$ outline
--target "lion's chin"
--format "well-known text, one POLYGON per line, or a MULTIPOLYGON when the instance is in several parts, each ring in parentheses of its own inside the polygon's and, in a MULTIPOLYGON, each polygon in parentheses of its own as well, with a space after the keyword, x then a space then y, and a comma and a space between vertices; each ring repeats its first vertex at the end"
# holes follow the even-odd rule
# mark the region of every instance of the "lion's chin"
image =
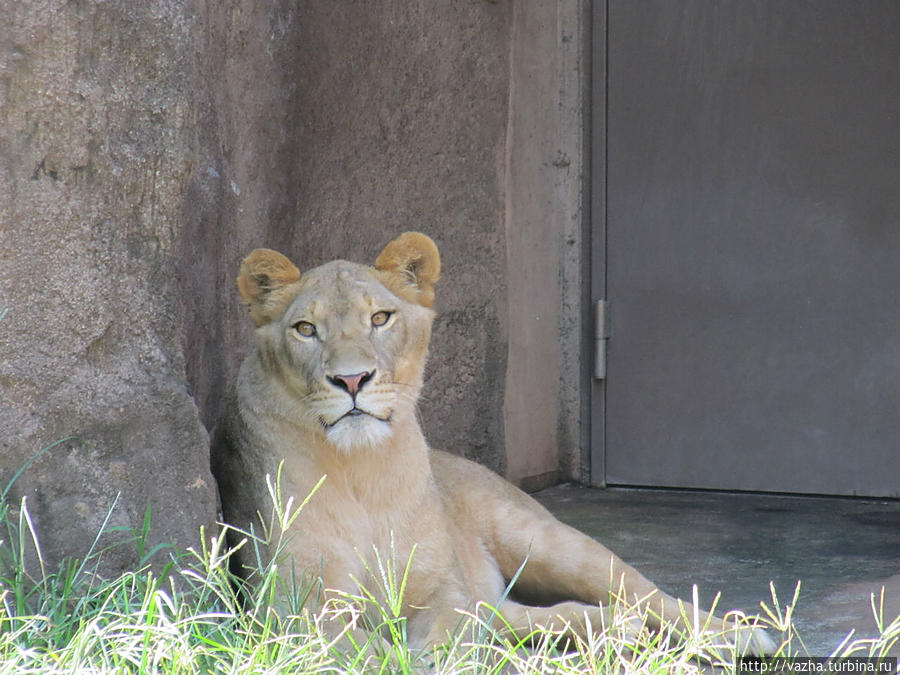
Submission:
POLYGON ((392 434, 392 428, 389 421, 379 419, 370 415, 363 414, 352 416, 345 416, 327 429, 326 437, 336 448, 344 452, 351 452, 357 450, 374 447, 389 439, 392 434))

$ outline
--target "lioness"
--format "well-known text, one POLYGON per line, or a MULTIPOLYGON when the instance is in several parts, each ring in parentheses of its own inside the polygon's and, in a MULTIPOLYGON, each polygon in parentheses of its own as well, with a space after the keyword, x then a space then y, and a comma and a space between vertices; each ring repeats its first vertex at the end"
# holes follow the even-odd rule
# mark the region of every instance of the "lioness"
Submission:
MULTIPOLYGON (((282 492, 302 500, 324 476, 328 476, 292 525, 286 550, 296 567, 321 576, 324 588, 353 593, 357 580, 374 589, 370 571, 378 568, 372 551, 394 551, 401 565, 414 553, 404 599, 410 645, 424 648, 444 641, 460 621, 459 609, 472 610, 479 600, 496 606, 516 636, 527 635, 535 624, 585 632, 586 614, 594 628, 605 625, 611 593, 622 585, 629 600, 641 599, 659 619, 680 623, 684 611, 678 603, 596 541, 558 521, 537 502, 489 470, 463 458, 429 448, 416 416, 433 316, 434 286, 440 275, 439 253, 431 238, 419 233, 405 233, 389 244, 371 267, 344 261, 334 261, 302 274, 284 255, 268 249, 254 250, 242 263, 236 285, 256 325, 256 347, 242 363, 230 412, 214 453, 214 472, 218 480, 226 521, 245 529, 272 508, 264 476, 275 475, 282 460, 282 492), (502 598, 507 584, 518 573, 513 594, 542 606, 502 598)), ((775 646, 762 630, 748 629, 749 650, 766 653, 775 646)), ((709 618, 714 629, 723 628, 720 619, 709 618)))

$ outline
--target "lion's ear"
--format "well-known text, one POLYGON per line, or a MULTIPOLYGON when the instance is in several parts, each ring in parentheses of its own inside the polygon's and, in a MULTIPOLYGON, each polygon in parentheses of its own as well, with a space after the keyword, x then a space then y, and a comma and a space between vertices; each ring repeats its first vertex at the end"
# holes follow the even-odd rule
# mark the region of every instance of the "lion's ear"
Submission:
POLYGON ((255 249, 242 262, 237 280, 238 289, 243 300, 250 308, 251 315, 257 327, 268 323, 280 315, 294 296, 297 284, 301 277, 300 271, 284 255, 269 249, 255 249))
POLYGON ((434 300, 434 286, 440 275, 440 257, 436 244, 426 235, 415 232, 406 232, 387 245, 375 261, 375 268, 383 273, 382 280, 389 289, 403 299, 420 304, 426 307, 432 307, 434 300))

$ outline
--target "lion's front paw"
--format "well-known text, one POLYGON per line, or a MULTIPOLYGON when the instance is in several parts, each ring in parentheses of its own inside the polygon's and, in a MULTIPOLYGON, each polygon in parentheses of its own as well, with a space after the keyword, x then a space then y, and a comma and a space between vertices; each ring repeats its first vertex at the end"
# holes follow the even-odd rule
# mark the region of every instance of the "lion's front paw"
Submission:
POLYGON ((642 639, 646 638, 647 634, 647 628, 645 619, 635 616, 626 616, 621 621, 619 628, 621 637, 629 644, 639 644, 642 639))
POLYGON ((735 631, 736 642, 735 646, 736 650, 740 655, 763 656, 774 654, 779 646, 766 630, 758 627, 740 626, 735 631))

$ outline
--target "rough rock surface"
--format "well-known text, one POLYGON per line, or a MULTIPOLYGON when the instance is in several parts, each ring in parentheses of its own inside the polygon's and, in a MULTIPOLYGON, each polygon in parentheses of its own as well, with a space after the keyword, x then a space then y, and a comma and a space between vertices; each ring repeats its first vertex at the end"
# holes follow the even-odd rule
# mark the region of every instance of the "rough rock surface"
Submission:
MULTIPOLYGON (((5 2, 0 3, 0 110, 0 306, 9 310, 0 327, 0 480, 3 486, 30 457, 58 439, 70 438, 41 456, 18 480, 10 496, 17 503, 24 495, 37 524, 45 557, 52 563, 67 555, 84 555, 117 496, 109 526, 140 528, 149 501, 153 518, 149 546, 164 542, 181 548, 198 542, 199 526, 215 523, 215 490, 208 466, 208 439, 186 385, 179 324, 178 248, 182 207, 194 166, 191 73, 192 20, 181 3, 81 2, 5 2)), ((135 548, 122 546, 105 554, 106 569, 116 569, 134 562, 135 548)), ((128 538, 123 532, 112 532, 110 539, 128 538)))
MULTIPOLYGON (((222 411, 221 400, 250 341, 251 326, 233 288, 239 260, 254 246, 277 247, 306 269, 337 256, 367 262, 400 230, 421 229, 438 240, 444 259, 444 282, 438 286, 438 318, 421 414, 430 442, 502 469, 505 356, 504 161, 511 5, 503 2, 276 2, 173 0, 137 4, 128 0, 0 0, 0 309, 9 308, 0 328, 0 487, 43 446, 69 438, 40 457, 17 481, 10 499, 27 496, 49 561, 85 552, 118 494, 110 525, 139 528, 149 501, 152 511, 151 545, 165 541, 182 548, 196 542, 199 526, 215 522, 215 487, 209 474, 207 433, 222 411)), ((108 570, 134 563, 134 549, 122 546, 105 556, 108 570)))
POLYGON ((195 33, 204 50, 196 79, 201 92, 198 165, 186 208, 184 269, 196 291, 187 300, 185 327, 189 380, 207 424, 213 424, 221 411, 221 398, 251 340, 251 323, 238 302, 234 281, 240 259, 255 246, 274 248, 288 255, 303 270, 336 258, 372 263, 383 246, 402 231, 413 229, 431 234, 441 249, 444 273, 437 289, 437 318, 421 410, 425 431, 432 445, 475 458, 500 471, 504 468, 503 390, 506 370, 505 301, 504 169, 509 79, 510 3, 395 0, 383 3, 335 2, 213 2, 203 13, 195 33))

